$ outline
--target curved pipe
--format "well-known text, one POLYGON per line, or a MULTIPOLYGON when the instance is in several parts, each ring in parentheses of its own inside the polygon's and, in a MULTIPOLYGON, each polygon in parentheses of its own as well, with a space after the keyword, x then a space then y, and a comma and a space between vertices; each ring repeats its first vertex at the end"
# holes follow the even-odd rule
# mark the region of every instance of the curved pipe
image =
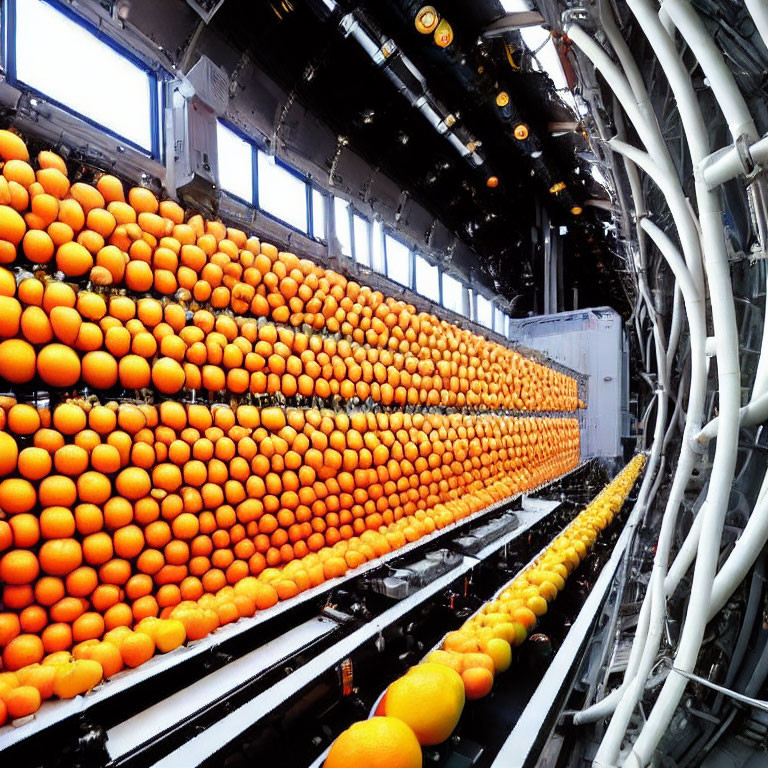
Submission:
POLYGON ((768 5, 762 0, 745 0, 745 5, 753 20, 766 48, 768 48, 768 5))
POLYGON ((723 112, 734 140, 744 134, 751 144, 760 138, 746 103, 720 51, 699 16, 687 0, 664 0, 662 7, 688 44, 707 78, 716 100, 723 112))
POLYGON ((649 153, 658 158, 664 170, 665 186, 664 195, 669 191, 681 217, 678 227, 678 234, 682 243, 684 256, 696 284, 703 296, 703 273, 698 229, 687 207, 683 193, 668 151, 655 120, 646 119, 637 105, 634 95, 626 79, 604 50, 588 35, 579 26, 574 24, 565 30, 571 40, 592 62, 602 75, 615 94, 649 153), (686 208, 686 216, 682 218, 682 208, 686 208))
MULTIPOLYGON (((754 426, 768 420, 768 392, 766 392, 751 401, 739 410, 739 427, 745 427, 754 426)), ((708 422, 695 438, 700 444, 704 445, 717 436, 720 425, 720 415, 708 422)), ((764 331, 764 338, 768 336, 764 331)))
MULTIPOLYGON (((702 522, 689 603, 675 659, 675 666, 684 671, 692 671, 697 660, 709 613, 710 597, 718 562, 723 524, 735 467, 738 442, 738 415, 740 403, 740 370, 738 356, 738 337, 728 261, 723 235, 720 207, 718 197, 696 185, 715 336, 718 341, 717 362, 720 412, 722 423, 716 447, 706 501, 700 513, 702 522)), ((686 687, 687 679, 681 675, 669 675, 625 763, 629 766, 646 766, 668 726, 686 687)), ((688 77, 680 78, 679 69, 668 76, 677 100, 697 177, 700 164, 709 151, 705 125, 688 77), (681 98, 694 99, 696 110, 690 109, 691 101, 681 105, 681 98)), ((683 14, 690 21, 691 15, 703 26, 685 0, 667 0, 665 8, 675 24, 683 14), (684 6, 683 13, 677 13, 684 6)), ((690 37, 696 36, 687 23, 678 29, 693 47, 690 37)), ((724 70, 730 74, 719 55, 720 66, 709 68, 721 76, 724 70)), ((732 128, 749 131, 748 120, 732 128)), ((719 84, 715 93, 719 100, 722 89, 719 84)), ((655 49, 658 41, 655 37, 650 41, 655 49)), ((739 93, 731 77, 731 88, 739 93)), ((665 32, 661 40, 671 41, 665 32)))
POLYGON ((712 589, 708 620, 711 620, 724 605, 744 578, 768 542, 768 471, 764 477, 755 506, 743 531, 732 551, 715 578, 712 589))
MULTIPOLYGON (((666 606, 664 598, 664 585, 680 507, 696 457, 689 438, 698 427, 705 400, 707 379, 705 362, 706 320, 703 297, 699 294, 681 256, 668 236, 646 217, 639 224, 649 236, 672 269, 682 292, 690 330, 691 350, 691 381, 688 412, 686 417, 683 443, 673 481, 663 516, 654 558, 652 573, 643 603, 650 603, 649 628, 642 642, 637 644, 640 660, 633 676, 624 676, 625 693, 618 702, 595 759, 599 763, 614 764, 618 758, 619 748, 633 713, 645 690, 646 681, 653 668, 663 635, 666 606)), ((655 180, 649 163, 638 162, 639 158, 633 158, 655 180)))

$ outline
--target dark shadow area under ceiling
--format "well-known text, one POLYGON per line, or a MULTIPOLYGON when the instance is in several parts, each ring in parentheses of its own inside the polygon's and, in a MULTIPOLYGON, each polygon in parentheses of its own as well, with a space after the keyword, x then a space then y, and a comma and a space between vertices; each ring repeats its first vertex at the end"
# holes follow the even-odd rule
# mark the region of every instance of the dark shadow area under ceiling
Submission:
MULTIPOLYGON (((554 180, 564 182, 575 204, 602 193, 575 153, 588 149, 580 132, 551 137, 548 123, 573 118, 558 99, 547 75, 519 66, 526 53, 517 33, 517 47, 510 46, 517 70, 511 64, 502 38, 481 38, 482 29, 502 11, 494 0, 478 0, 472 3, 446 2, 444 13, 450 19, 457 37, 445 51, 415 30, 405 2, 366 2, 346 4, 326 19, 315 0, 256 2, 227 0, 211 22, 217 33, 236 49, 248 52, 267 75, 326 123, 372 166, 380 168, 478 255, 477 263, 468 265, 475 279, 514 301, 514 315, 541 312, 542 252, 535 232, 537 200, 544 206, 555 225, 566 224, 570 234, 564 238, 563 282, 568 310, 572 285, 579 289, 579 306, 609 304, 624 312, 630 307, 613 267, 620 267, 612 236, 603 226, 609 214, 587 207, 579 217, 548 193, 548 179, 534 174, 534 164, 494 114, 497 92, 507 90, 524 124, 539 138, 554 180), (394 41, 425 76, 428 89, 479 143, 484 163, 477 168, 455 150, 400 93, 354 40, 344 37, 338 27, 339 16, 353 9, 394 41), (489 175, 500 179, 497 188, 487 186, 489 175)), ((326 165, 330 172, 334 156, 328 155, 326 165)))

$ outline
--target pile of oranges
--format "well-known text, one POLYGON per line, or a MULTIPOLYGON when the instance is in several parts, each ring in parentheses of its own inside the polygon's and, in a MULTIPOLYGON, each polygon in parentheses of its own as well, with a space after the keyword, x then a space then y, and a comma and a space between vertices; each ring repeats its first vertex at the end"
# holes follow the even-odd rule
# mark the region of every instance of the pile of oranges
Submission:
MULTIPOLYGON (((177 204, 106 175, 70 182, 62 157, 43 150, 32 165, 27 147, 15 133, 0 130, 0 380, 9 394, 0 398, 0 599, 1 702, 31 679, 53 679, 38 666, 64 667, 79 682, 41 687, 41 698, 92 687, 96 662, 105 677, 333 578, 519 492, 530 490, 575 467, 579 458, 579 423, 566 415, 577 407, 577 381, 512 351, 221 224, 185 213, 177 204)), ((24 690, 7 710, 15 717, 33 705, 35 696, 24 690)))
POLYGON ((457 726, 466 699, 478 699, 490 693, 496 676, 509 668, 512 661, 512 647, 520 645, 534 628, 538 617, 546 613, 548 605, 565 586, 565 582, 621 508, 645 465, 645 456, 639 453, 622 470, 530 564, 460 628, 445 637, 439 650, 431 651, 422 662, 389 686, 367 727, 356 724, 342 734, 332 746, 325 764, 326 768, 353 768, 358 765, 374 765, 381 746, 376 737, 377 730, 390 730, 399 747, 387 764, 415 768, 422 764, 420 751, 413 748, 413 740, 388 721, 398 720, 408 726, 419 745, 434 745, 446 740, 457 726))
POLYGON ((15 134, 0 131, 0 155, 5 162, 0 180, 0 264, 25 268, 18 281, 5 268, 0 275, 0 338, 0 375, 14 383, 36 382, 49 387, 138 390, 152 386, 166 396, 186 390, 329 398, 357 398, 387 405, 427 405, 556 412, 574 410, 578 404, 576 380, 512 351, 321 267, 198 214, 187 218, 176 202, 158 200, 150 190, 134 186, 126 195, 119 179, 102 174, 93 185, 80 181, 70 184, 62 158, 51 152, 41 152, 33 169, 26 146, 15 134))

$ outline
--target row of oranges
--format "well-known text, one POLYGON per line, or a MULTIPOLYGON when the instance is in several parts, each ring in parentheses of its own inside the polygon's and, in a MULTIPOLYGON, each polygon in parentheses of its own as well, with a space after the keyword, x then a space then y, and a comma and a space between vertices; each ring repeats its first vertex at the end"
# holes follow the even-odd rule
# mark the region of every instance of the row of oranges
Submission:
POLYGON ((13 277, 7 270, 0 277, 2 335, 10 339, 0 347, 1 375, 20 384, 36 376, 52 387, 74 387, 81 379, 93 388, 107 388, 119 382, 124 389, 141 389, 151 383, 163 393, 174 394, 183 388, 222 391, 357 397, 388 403, 446 405, 552 411, 574 410, 577 404, 577 381, 512 351, 312 263, 197 214, 185 219, 184 210, 173 201, 159 201, 149 189, 134 187, 126 194, 118 178, 102 174, 93 185, 78 181, 71 185, 63 159, 51 152, 41 152, 33 169, 26 146, 14 134, 0 131, 0 156, 5 160, 0 179, 0 264, 26 264, 36 272, 20 282, 17 297, 13 277), (71 280, 88 283, 83 292, 49 278, 54 268, 71 280), (115 288, 127 289, 130 295, 118 295, 115 288), (190 318, 187 308, 202 310, 190 318), (340 334, 340 342, 325 337, 340 334))
MULTIPOLYGON (((34 714, 44 700, 51 697, 70 698, 85 693, 100 682, 127 667, 135 667, 149 660, 156 652, 165 653, 188 641, 197 640, 220 627, 270 607, 328 579, 338 577, 387 551, 459 520, 509 496, 513 489, 509 479, 492 479, 486 485, 477 480, 461 498, 418 512, 387 527, 387 534, 370 530, 294 560, 281 568, 267 567, 256 577, 249 575, 212 593, 204 591, 200 583, 195 590, 186 578, 186 597, 179 602, 175 598, 162 608, 158 618, 151 611, 133 624, 136 617, 125 603, 114 603, 102 617, 94 611, 85 612, 87 601, 82 597, 78 606, 75 598, 62 598, 55 605, 64 610, 64 601, 71 601, 68 607, 70 623, 63 621, 48 625, 40 636, 31 631, 32 610, 41 606, 27 606, 19 616, 14 613, 0 614, 0 638, 5 644, 2 659, 5 671, 0 673, 0 727, 8 717, 15 719, 34 714)), ((100 597, 91 592, 91 603, 97 599, 106 603, 123 596, 125 590, 115 585, 102 585, 100 597)), ((56 585, 56 577, 44 577, 36 584, 34 594, 50 591, 56 585)), ((66 581, 65 587, 82 579, 72 580, 73 570, 66 581)))
POLYGON ((503 480, 509 495, 530 489, 568 470, 578 462, 578 425, 574 419, 526 419, 489 415, 379 413, 270 408, 188 405, 167 401, 158 406, 70 401, 50 411, 6 398, 0 402, 0 474, 0 509, 8 520, 0 520, 0 574, 4 607, 18 613, 20 630, 41 633, 49 651, 71 640, 92 639, 105 623, 138 621, 191 597, 210 592, 371 531, 378 534, 372 556, 379 556, 454 520, 441 506, 487 484, 503 480))
POLYGON ((423 764, 419 746, 439 744, 447 739, 458 724, 466 699, 478 699, 490 693, 496 676, 510 668, 513 647, 521 644, 534 627, 538 616, 542 615, 599 536, 621 508, 644 465, 645 457, 638 454, 543 551, 529 566, 504 587, 494 599, 488 602, 458 630, 447 635, 440 649, 429 653, 423 661, 389 686, 376 710, 374 718, 362 724, 358 722, 340 735, 329 751, 324 768, 354 768, 361 765, 382 765, 415 768, 423 764), (387 761, 377 761, 383 750, 388 752, 387 761))

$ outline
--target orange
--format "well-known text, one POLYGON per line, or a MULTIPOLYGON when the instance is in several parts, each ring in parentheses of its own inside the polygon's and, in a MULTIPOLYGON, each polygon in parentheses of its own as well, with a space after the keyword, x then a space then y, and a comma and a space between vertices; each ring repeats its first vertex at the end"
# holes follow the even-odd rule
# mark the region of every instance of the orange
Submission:
POLYGON ((152 367, 152 382, 157 389, 164 394, 175 394, 184 386, 185 378, 184 370, 178 362, 169 357, 162 357, 155 361, 152 367))
POLYGON ((0 476, 6 475, 13 471, 16 467, 19 454, 17 443, 12 436, 5 432, 0 432, 0 476))
POLYGON ((392 684, 387 690, 385 704, 385 714, 402 720, 413 730, 420 744, 425 745, 434 745, 445 741, 453 731, 457 724, 464 707, 464 687, 460 675, 454 670, 444 665, 430 662, 425 662, 410 669, 407 674, 392 684))
POLYGON ((23 140, 17 134, 7 130, 0 130, 0 156, 4 161, 16 160, 29 161, 29 153, 23 140))
MULTIPOLYGON (((81 369, 80 360, 76 352, 63 344, 53 343, 43 347, 37 357, 37 371, 40 377, 45 383, 55 387, 65 388, 73 386, 80 378, 81 369)), ((0 357, 3 351, 0 347, 0 357)))
POLYGON ((30 664, 38 663, 42 660, 44 652, 44 648, 42 640, 35 635, 29 634, 20 634, 13 638, 5 647, 3 654, 3 664, 6 670, 13 671, 30 664))
POLYGON ((80 566, 83 558, 81 543, 71 538, 62 538, 46 541, 42 546, 39 553, 40 566, 48 575, 66 575, 80 566))
POLYGON ((127 499, 134 500, 140 499, 148 494, 151 488, 151 482, 149 474, 144 469, 137 467, 128 467, 120 472, 115 479, 115 486, 118 493, 127 499))
POLYGON ((392 717, 375 717, 356 723, 339 735, 332 745, 324 764, 325 768, 403 768, 422 768, 422 754, 420 746, 412 730, 402 721, 392 717))
POLYGON ((84 694, 100 682, 103 676, 103 669, 97 661, 81 658, 57 666, 53 687, 54 694, 60 698, 73 698, 78 695, 84 694))
POLYGON ((465 694, 467 699, 472 700, 482 698, 490 693, 494 681, 493 674, 485 668, 477 667, 472 667, 464 671, 461 676, 465 689, 465 694))
POLYGON ((28 716, 36 712, 41 707, 41 695, 39 689, 30 685, 22 685, 13 689, 5 699, 5 703, 9 717, 14 719, 28 716))
POLYGON ((108 678, 115 674, 123 669, 123 661, 118 647, 111 643, 107 642, 99 642, 85 648, 81 657, 88 660, 98 662, 102 668, 102 673, 104 678, 108 678))
POLYGON ((20 622, 17 614, 9 612, 0 613, 0 646, 4 646, 20 633, 21 629, 20 622))
POLYGON ((55 668, 52 666, 33 664, 22 668, 16 673, 21 685, 26 685, 34 687, 39 693, 41 699, 45 700, 53 696, 53 683, 55 676, 55 668))
POLYGON ((43 537, 47 539, 64 538, 72 536, 75 532, 76 526, 74 517, 70 510, 62 506, 53 506, 44 508, 40 516, 40 529, 43 537))
POLYGON ((36 369, 36 358, 35 351, 29 343, 20 339, 9 339, 0 343, 0 376, 12 383, 26 383, 34 377, 36 369))
POLYGON ((150 636, 141 632, 131 632, 124 637, 121 641, 119 647, 122 658, 126 666, 133 667, 138 666, 151 658, 155 650, 155 643, 150 636))

